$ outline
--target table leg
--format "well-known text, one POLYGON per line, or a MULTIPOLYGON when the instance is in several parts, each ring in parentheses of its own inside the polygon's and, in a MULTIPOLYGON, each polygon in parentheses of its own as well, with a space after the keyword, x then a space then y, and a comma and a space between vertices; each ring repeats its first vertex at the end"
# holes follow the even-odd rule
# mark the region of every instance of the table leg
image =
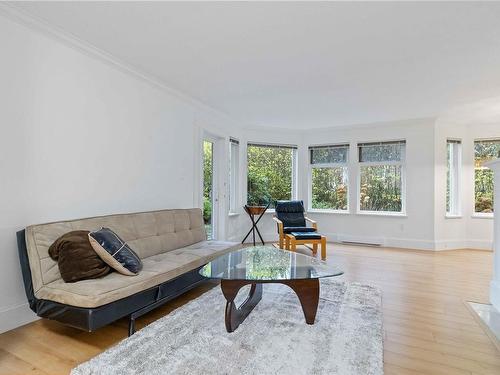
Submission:
POLYGON ((225 323, 227 332, 234 332, 238 327, 246 318, 262 298, 262 284, 258 283, 259 284, 236 280, 221 280, 221 286, 222 292, 226 299, 227 300, 225 312, 225 323), (234 300, 242 287, 251 283, 251 288, 248 296, 244 302, 240 306, 236 307, 234 300))
POLYGON ((301 304, 305 318, 307 324, 314 324, 315 319, 319 302, 319 279, 304 279, 302 280, 293 280, 281 281, 281 283, 287 285, 294 290, 301 304))
POLYGON ((256 226, 253 215, 250 216, 252 223, 252 232, 253 242, 253 246, 257 245, 256 244, 255 237, 255 230, 256 226))
POLYGON ((255 228, 260 239, 262 243, 262 245, 265 245, 265 243, 258 228, 257 224, 256 223, 255 228))

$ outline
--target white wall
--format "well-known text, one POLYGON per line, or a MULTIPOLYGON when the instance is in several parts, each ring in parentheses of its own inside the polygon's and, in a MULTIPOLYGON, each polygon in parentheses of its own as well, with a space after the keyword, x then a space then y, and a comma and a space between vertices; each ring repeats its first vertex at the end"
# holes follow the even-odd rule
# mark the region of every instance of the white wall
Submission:
POLYGON ((50 37, 0 16, 0 43, 2 47, 0 62, 0 124, 1 128, 0 145, 0 246, 2 253, 0 268, 0 332, 34 319, 34 315, 27 307, 21 276, 14 233, 30 224, 105 214, 165 208, 191 207, 197 204, 195 200, 198 156, 195 152, 200 126, 209 126, 216 123, 224 127, 227 120, 202 106, 181 98, 120 70, 111 64, 72 48, 50 37))
POLYGON ((466 124, 445 119, 437 121, 436 128, 435 148, 436 160, 435 178, 436 182, 435 207, 436 249, 461 248, 492 249, 493 231, 493 218, 480 217, 474 214, 474 141, 478 139, 500 138, 500 123, 480 123, 466 124), (460 202, 461 200, 461 216, 457 218, 446 218, 445 196, 446 192, 446 142, 449 138, 460 139, 462 143, 462 164, 460 202))
MULTIPOLYGON (((379 141, 401 139, 406 139, 406 217, 356 214, 356 193, 357 180, 355 147, 351 147, 351 159, 354 165, 352 169, 349 198, 351 202, 349 214, 309 212, 308 216, 317 221, 321 231, 334 241, 347 240, 370 242, 382 242, 385 246, 427 250, 439 250, 469 248, 491 250, 493 235, 491 218, 481 218, 474 215, 474 139, 500 138, 500 121, 492 123, 463 123, 445 117, 438 119, 425 119, 389 122, 347 127, 336 127, 306 131, 277 130, 268 128, 243 130, 241 152, 242 206, 245 202, 246 192, 246 141, 258 141, 275 143, 296 144, 298 148, 298 199, 302 199, 308 208, 309 170, 307 148, 311 145, 338 143, 349 143, 355 146, 357 142, 379 141), (461 205, 463 215, 459 218, 445 218, 446 208, 446 139, 462 139, 461 205)), ((231 239, 240 240, 251 224, 245 214, 237 218, 231 217, 231 239)), ((268 213, 259 225, 265 241, 277 241, 276 225, 271 221, 272 213, 268 213)))
MULTIPOLYGON (((320 230, 334 240, 343 239, 371 242, 381 242, 387 246, 426 249, 433 249, 433 240, 434 230, 432 220, 433 210, 434 180, 433 161, 434 157, 433 148, 434 122, 432 119, 402 121, 347 128, 334 128, 309 132, 304 133, 304 142, 308 145, 351 143, 351 152, 350 157, 353 167, 349 176, 350 180, 350 214, 315 213, 310 211, 309 216, 318 221, 320 230), (388 140, 406 140, 406 217, 397 216, 357 214, 357 193, 356 188, 358 184, 356 147, 357 142, 385 141, 388 140)), ((309 179, 304 179, 302 183, 307 184, 309 179)), ((303 196, 306 201, 308 196, 303 196)))
MULTIPOLYGON (((376 215, 356 214, 356 199, 357 173, 351 175, 350 192, 351 214, 319 213, 310 210, 308 215, 317 221, 321 232, 328 235, 329 239, 336 241, 342 239, 365 241, 379 241, 388 246, 434 250, 434 225, 433 221, 434 209, 433 203, 434 199, 434 118, 373 124, 353 127, 337 127, 307 131, 292 131, 266 128, 245 130, 242 139, 242 170, 246 165, 246 151, 245 146, 247 141, 293 144, 298 145, 298 199, 303 199, 307 209, 309 204, 308 199, 309 180, 308 145, 340 143, 352 143, 350 159, 356 161, 356 142, 363 142, 402 139, 407 140, 406 165, 406 217, 376 215)), ((265 240, 272 241, 277 239, 276 226, 272 220, 272 213, 267 213, 259 225, 265 240)), ((232 218, 233 227, 231 239, 240 239, 250 226, 249 219, 242 213, 238 219, 232 218)), ((241 204, 245 204, 246 190, 246 170, 241 175, 244 187, 241 204)))

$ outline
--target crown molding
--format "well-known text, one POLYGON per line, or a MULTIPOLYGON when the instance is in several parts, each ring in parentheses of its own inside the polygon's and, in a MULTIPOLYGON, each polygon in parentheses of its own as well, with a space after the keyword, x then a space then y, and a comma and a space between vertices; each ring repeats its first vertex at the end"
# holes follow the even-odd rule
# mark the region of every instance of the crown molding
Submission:
POLYGON ((135 78, 146 82, 152 86, 165 92, 170 95, 195 107, 209 112, 213 115, 221 117, 233 123, 245 124, 244 123, 225 112, 210 105, 205 103, 199 99, 195 98, 169 86, 160 78, 148 73, 85 41, 73 34, 47 22, 43 19, 20 9, 11 2, 0 2, 0 15, 4 16, 12 21, 34 30, 75 50, 88 56, 96 59, 114 68, 135 78))

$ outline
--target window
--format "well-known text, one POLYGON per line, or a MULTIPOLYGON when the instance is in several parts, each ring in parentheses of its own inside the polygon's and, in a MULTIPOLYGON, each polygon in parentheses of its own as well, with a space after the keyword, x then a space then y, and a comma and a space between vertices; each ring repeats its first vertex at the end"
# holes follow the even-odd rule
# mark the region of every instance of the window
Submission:
POLYGON ((229 201, 229 212, 234 213, 237 209, 238 180, 239 164, 239 141, 230 137, 229 144, 229 201))
POLYGON ((295 198, 296 154, 296 146, 290 146, 270 145, 249 143, 247 149, 247 176, 248 180, 247 201, 248 205, 267 205, 270 201, 271 205, 270 208, 274 208, 274 202, 277 200, 289 200, 295 198))
POLYGON ((488 168, 484 166, 485 162, 499 157, 500 147, 500 140, 481 140, 474 142, 475 160, 475 212, 480 213, 489 214, 493 213, 493 172, 488 168))
POLYGON ((446 214, 449 216, 456 216, 460 215, 460 185, 459 181, 460 179, 461 157, 461 141, 457 140, 447 140, 447 177, 446 200, 446 214))
POLYGON ((349 149, 349 144, 343 144, 341 145, 315 146, 309 147, 311 171, 311 194, 310 205, 311 209, 342 210, 348 210, 348 169, 347 165, 349 149))
POLYGON ((404 200, 403 196, 404 188, 404 181, 405 141, 393 141, 391 142, 365 143, 358 144, 359 169, 359 207, 360 211, 375 212, 395 212, 400 213, 404 211, 404 200))

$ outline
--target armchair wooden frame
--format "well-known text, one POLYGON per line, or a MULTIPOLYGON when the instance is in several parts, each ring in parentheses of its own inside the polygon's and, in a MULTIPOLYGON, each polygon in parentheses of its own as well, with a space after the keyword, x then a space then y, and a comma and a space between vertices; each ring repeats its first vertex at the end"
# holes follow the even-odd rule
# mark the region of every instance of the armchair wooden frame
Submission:
MULTIPOLYGON (((275 216, 273 216, 273 220, 277 223, 278 227, 279 239, 279 248, 294 251, 296 250, 296 245, 300 245, 302 244, 312 250, 314 255, 318 254, 317 253, 318 244, 322 245, 321 246, 321 256, 322 260, 326 260, 326 237, 321 235, 321 239, 316 239, 296 240, 294 236, 284 233, 284 223, 275 216), (312 244, 312 247, 307 246, 312 244)), ((307 222, 311 223, 312 227, 317 230, 317 222, 305 216, 304 218, 307 222)))
MULTIPOLYGON (((283 222, 280 220, 275 216, 273 216, 273 220, 277 223, 278 227, 279 239, 279 247, 280 249, 284 249, 285 243, 286 237, 285 239, 284 227, 283 222)), ((313 228, 317 230, 317 222, 305 216, 304 219, 308 222, 310 222, 313 228)))
POLYGON ((326 237, 320 234, 320 239, 296 239, 296 237, 291 234, 285 234, 285 249, 291 251, 296 252, 296 245, 303 245, 307 247, 312 251, 315 257, 317 253, 318 245, 321 245, 321 259, 326 261, 326 237), (308 246, 308 245, 312 245, 312 248, 308 246))

